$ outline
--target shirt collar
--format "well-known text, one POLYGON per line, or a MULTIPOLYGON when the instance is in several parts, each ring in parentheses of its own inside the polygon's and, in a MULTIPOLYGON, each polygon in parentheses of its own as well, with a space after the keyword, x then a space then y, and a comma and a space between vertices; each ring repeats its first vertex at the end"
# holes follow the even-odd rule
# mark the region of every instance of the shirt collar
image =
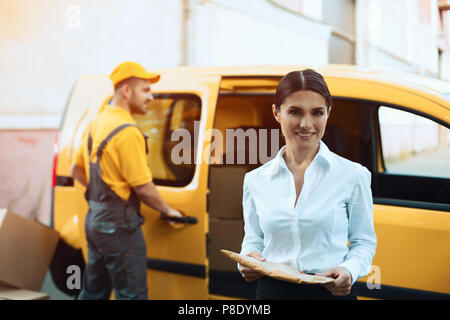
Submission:
MULTIPOLYGON (((319 148, 318 152, 313 160, 313 163, 316 159, 320 161, 329 168, 332 166, 332 153, 326 145, 321 139, 320 141, 319 148)), ((270 175, 275 175, 282 167, 287 169, 285 161, 283 157, 285 152, 286 146, 285 144, 279 151, 274 159, 272 166, 268 168, 270 175)))
POLYGON ((127 119, 131 121, 134 123, 135 121, 133 117, 130 112, 125 109, 124 108, 113 105, 106 105, 105 109, 103 110, 106 110, 110 112, 121 114, 123 116, 129 118, 127 119))
POLYGON ((317 155, 317 156, 324 160, 326 164, 330 167, 333 165, 333 160, 332 153, 327 146, 321 139, 320 141, 319 151, 317 155))
POLYGON ((115 105, 111 105, 109 104, 107 105, 106 105, 105 109, 108 109, 109 111, 123 113, 130 114, 127 110, 121 107, 115 105))

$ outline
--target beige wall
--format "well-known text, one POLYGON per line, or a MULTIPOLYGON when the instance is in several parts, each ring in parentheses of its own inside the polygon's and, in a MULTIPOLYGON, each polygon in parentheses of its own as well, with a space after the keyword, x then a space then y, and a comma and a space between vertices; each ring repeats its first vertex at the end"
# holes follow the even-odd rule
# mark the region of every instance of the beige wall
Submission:
POLYGON ((125 60, 135 60, 150 68, 155 67, 174 67, 180 63, 181 3, 177 0, 136 0, 130 1, 114 0, 3 0, 0 3, 0 69, 2 73, 0 80, 0 128, 54 128, 58 127, 62 110, 75 80, 84 75, 108 73, 119 63, 125 60))
POLYGON ((8 130, 0 130, 0 208, 8 208, 14 212, 26 217, 34 217, 39 221, 46 224, 50 223, 50 211, 51 189, 53 149, 53 145, 57 131, 49 130, 30 130, 26 131, 8 130))

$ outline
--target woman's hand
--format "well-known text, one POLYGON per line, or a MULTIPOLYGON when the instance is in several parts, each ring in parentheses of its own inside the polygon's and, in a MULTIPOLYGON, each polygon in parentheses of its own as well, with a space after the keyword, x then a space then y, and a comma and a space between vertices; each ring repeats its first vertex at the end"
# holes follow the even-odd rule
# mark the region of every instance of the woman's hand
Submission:
MULTIPOLYGON (((262 277, 264 275, 260 273, 255 271, 248 267, 241 265, 240 266, 239 270, 244 279, 249 282, 256 280, 262 277)), ((250 253, 246 254, 246 256, 249 256, 264 262, 266 259, 259 254, 259 253, 255 251, 250 253)))
POLYGON ((335 267, 322 272, 315 275, 330 277, 336 280, 335 281, 327 284, 322 284, 325 288, 329 290, 334 296, 346 296, 350 294, 352 282, 352 277, 350 273, 346 268, 342 267, 335 267))

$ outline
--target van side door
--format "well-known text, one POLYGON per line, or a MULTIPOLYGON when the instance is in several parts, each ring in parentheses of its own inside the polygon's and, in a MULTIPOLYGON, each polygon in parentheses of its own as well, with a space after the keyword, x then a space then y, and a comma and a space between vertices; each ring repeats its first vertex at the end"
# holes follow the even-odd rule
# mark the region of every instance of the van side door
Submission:
POLYGON ((347 79, 339 79, 331 77, 326 80, 334 97, 334 115, 331 113, 327 129, 341 128, 342 134, 330 136, 329 145, 331 150, 351 160, 366 166, 372 174, 372 189, 374 204, 374 222, 377 239, 377 247, 371 271, 368 276, 357 280, 357 292, 359 296, 382 299, 448 299, 450 292, 450 280, 447 270, 450 263, 448 249, 450 242, 450 168, 449 164, 450 140, 450 110, 449 103, 423 90, 399 87, 386 83, 347 79))
POLYGON ((208 231, 208 223, 206 209, 208 158, 212 126, 219 87, 220 77, 211 76, 187 75, 177 72, 172 73, 163 73, 160 82, 151 86, 155 100, 151 102, 146 115, 134 117, 147 136, 148 154, 148 161, 155 183, 160 194, 171 207, 180 211, 187 216, 195 217, 198 221, 194 224, 182 224, 172 227, 159 217, 159 213, 142 204, 142 213, 146 220, 143 229, 147 246, 148 268, 148 287, 150 299, 208 299, 207 277, 208 269, 206 246, 206 235, 208 231))

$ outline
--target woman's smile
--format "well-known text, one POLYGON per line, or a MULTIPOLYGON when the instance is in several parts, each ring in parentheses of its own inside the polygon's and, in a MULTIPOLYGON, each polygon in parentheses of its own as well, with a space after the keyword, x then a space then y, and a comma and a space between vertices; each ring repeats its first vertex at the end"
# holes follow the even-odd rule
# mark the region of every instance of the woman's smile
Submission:
POLYGON ((305 133, 299 132, 295 132, 295 134, 301 138, 303 140, 310 140, 313 136, 314 135, 317 133, 313 132, 305 133))

